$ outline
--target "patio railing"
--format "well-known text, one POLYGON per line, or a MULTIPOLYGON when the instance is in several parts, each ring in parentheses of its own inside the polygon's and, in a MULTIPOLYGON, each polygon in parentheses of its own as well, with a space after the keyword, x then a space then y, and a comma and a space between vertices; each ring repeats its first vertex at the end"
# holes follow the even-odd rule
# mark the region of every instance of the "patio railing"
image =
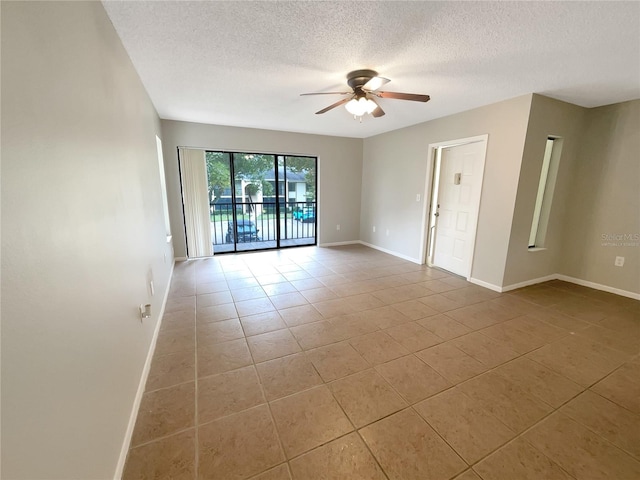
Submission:
MULTIPOLYGON (((278 220, 280 229, 280 241, 287 241, 305 240, 306 244, 315 243, 316 227, 316 202, 280 202, 280 218, 276 218, 276 204, 272 202, 235 203, 236 222, 244 221, 244 226, 234 228, 233 205, 229 203, 212 203, 210 207, 212 242, 214 246, 218 245, 233 244, 235 239, 239 243, 252 242, 250 243, 269 242, 275 246, 278 234, 278 220), (245 223, 252 221, 253 225, 245 223)), ((265 248, 269 245, 255 247, 258 248, 265 248)))

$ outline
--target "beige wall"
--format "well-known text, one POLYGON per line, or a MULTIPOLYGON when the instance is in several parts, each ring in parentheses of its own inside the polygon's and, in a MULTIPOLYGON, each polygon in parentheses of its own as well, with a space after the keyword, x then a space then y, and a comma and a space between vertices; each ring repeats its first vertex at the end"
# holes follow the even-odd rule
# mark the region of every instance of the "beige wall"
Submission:
POLYGON ((519 179, 517 196, 514 210, 503 286, 508 286, 555 274, 560 272, 560 260, 564 254, 563 235, 567 205, 575 200, 569 193, 569 187, 576 179, 576 168, 579 164, 578 152, 582 143, 582 133, 587 109, 539 95, 533 96, 519 179), (529 250, 528 243, 546 143, 548 136, 558 136, 563 138, 561 155, 545 241, 543 249, 529 250))
POLYGON ((589 109, 579 159, 568 183, 570 199, 565 223, 563 250, 560 273, 587 281, 638 294, 640 290, 640 239, 622 240, 605 240, 602 235, 640 234, 640 100, 589 109), (624 267, 614 267, 615 256, 625 256, 624 267), (635 246, 624 246, 624 242, 635 243, 635 246), (609 243, 622 243, 617 246, 602 245, 609 243))
POLYGON ((2 312, 2 479, 100 479, 113 478, 142 372, 169 278, 172 260, 170 246, 166 245, 155 137, 161 127, 156 113, 100 2, 2 2, 2 312), (138 304, 152 302, 153 317, 140 323, 138 304), (152 299, 146 281, 153 277, 156 294, 152 299))
POLYGON ((416 202, 416 194, 424 194, 430 160, 427 154, 429 144, 488 134, 488 145, 472 274, 472 278, 498 286, 502 285, 511 228, 512 217, 532 95, 527 95, 366 139, 364 144, 361 230, 360 237, 364 242, 416 260, 420 259, 423 212, 422 202, 416 202), (375 224, 377 233, 371 232, 375 224))
POLYGON ((356 139, 223 126, 201 124, 166 120, 162 120, 163 146, 167 177, 167 187, 175 255, 183 258, 186 254, 180 184, 178 169, 177 147, 187 147, 263 153, 277 153, 318 156, 318 240, 321 244, 358 241, 360 231, 360 204, 362 173, 362 139, 356 139), (338 223, 341 227, 340 231, 335 230, 338 223))

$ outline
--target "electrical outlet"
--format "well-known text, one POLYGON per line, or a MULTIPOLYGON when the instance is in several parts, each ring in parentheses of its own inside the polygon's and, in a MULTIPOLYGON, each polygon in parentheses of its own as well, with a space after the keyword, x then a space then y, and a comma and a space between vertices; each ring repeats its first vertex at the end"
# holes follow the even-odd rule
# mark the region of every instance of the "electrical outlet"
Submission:
POLYGON ((616 257, 614 263, 615 266, 621 267, 624 265, 625 257, 617 256, 616 257))
POLYGON ((139 308, 140 314, 140 319, 141 321, 146 318, 149 318, 151 315, 151 305, 149 304, 140 304, 139 308))
POLYGON ((374 234, 376 231, 376 226, 373 226, 372 230, 374 234))
POLYGON ((420 202, 421 198, 421 196, 422 195, 418 194, 416 196, 416 202, 420 202))
POLYGON ((336 230, 339 231, 340 231, 340 224, 337 224, 336 226, 336 230))

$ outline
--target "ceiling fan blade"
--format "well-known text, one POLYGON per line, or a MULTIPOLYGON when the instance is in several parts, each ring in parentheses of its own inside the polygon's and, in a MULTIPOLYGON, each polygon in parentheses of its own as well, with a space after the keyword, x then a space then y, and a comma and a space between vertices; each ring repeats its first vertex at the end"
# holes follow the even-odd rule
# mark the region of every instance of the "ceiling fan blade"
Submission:
POLYGON ((385 115, 385 113, 380 106, 375 100, 371 99, 377 106, 371 113, 372 116, 376 118, 380 117, 385 115))
POLYGON ((315 113, 317 114, 321 114, 325 113, 330 110, 346 103, 350 101, 352 99, 350 98, 345 98, 315 113))
POLYGON ((352 92, 316 92, 314 93, 304 93, 299 95, 302 96, 321 95, 330 95, 334 94, 345 95, 354 93, 352 92))
POLYGON ((374 91, 381 87, 387 83, 391 80, 383 77, 375 76, 370 79, 366 84, 361 87, 364 89, 370 91, 374 91))
POLYGON ((430 96, 428 95, 417 94, 413 94, 394 92, 374 92, 378 97, 382 98, 386 98, 406 100, 417 101, 422 102, 426 102, 430 100, 430 96))

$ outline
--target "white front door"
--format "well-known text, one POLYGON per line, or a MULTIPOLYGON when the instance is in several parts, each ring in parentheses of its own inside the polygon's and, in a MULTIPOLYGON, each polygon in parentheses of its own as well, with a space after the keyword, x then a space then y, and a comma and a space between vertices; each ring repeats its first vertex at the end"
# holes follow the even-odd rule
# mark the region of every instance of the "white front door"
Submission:
POLYGON ((466 277, 470 275, 483 175, 485 146, 485 142, 475 142, 462 145, 442 148, 441 154, 437 204, 436 208, 437 216, 434 239, 433 264, 450 272, 466 277))

